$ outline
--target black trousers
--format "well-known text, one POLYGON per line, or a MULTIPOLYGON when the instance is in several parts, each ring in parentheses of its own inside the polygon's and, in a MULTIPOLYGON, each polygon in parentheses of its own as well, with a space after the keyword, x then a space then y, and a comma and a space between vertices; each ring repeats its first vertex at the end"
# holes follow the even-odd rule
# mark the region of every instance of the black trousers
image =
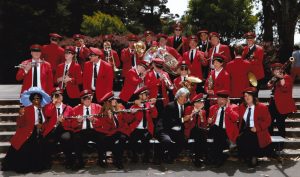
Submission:
POLYGON ((45 142, 45 153, 47 153, 45 161, 49 164, 51 163, 51 155, 56 152, 57 148, 56 146, 58 141, 59 142, 60 142, 62 150, 66 158, 66 161, 70 163, 72 160, 72 153, 74 150, 73 142, 72 138, 73 134, 71 131, 64 130, 64 128, 60 125, 59 125, 51 131, 45 138, 44 140, 45 142))
POLYGON ((2 171, 14 171, 20 173, 25 173, 41 171, 45 169, 46 165, 44 159, 44 150, 43 152, 44 147, 43 140, 41 136, 37 136, 37 131, 35 127, 31 135, 21 147, 18 151, 12 146, 10 146, 6 155, 2 162, 2 171))
POLYGON ((156 110, 157 108, 158 115, 156 119, 152 119, 154 124, 154 131, 155 133, 155 129, 157 125, 158 119, 159 121, 162 117, 164 113, 164 105, 163 100, 157 100, 155 104, 156 110))
POLYGON ((141 150, 143 151, 144 155, 144 156, 149 157, 150 153, 150 142, 149 142, 152 137, 152 136, 148 130, 146 129, 135 129, 131 134, 129 138, 129 140, 130 148, 133 154, 135 154, 141 150), (141 142, 141 144, 138 143, 139 139, 141 142))
POLYGON ((156 150, 159 152, 156 152, 156 158, 162 158, 165 151, 168 151, 168 154, 167 154, 171 159, 175 159, 181 152, 186 143, 185 136, 183 131, 177 131, 172 130, 168 131, 162 131, 162 132, 158 134, 158 139, 161 144, 160 148, 156 150))
POLYGON ((205 157, 207 153, 207 130, 202 129, 198 128, 193 128, 191 131, 190 139, 191 138, 195 140, 195 142, 193 147, 193 151, 195 152, 195 158, 198 159, 205 157))
POLYGON ((275 103, 275 101, 272 97, 269 104, 269 111, 271 115, 272 120, 271 124, 269 128, 269 131, 271 135, 274 135, 274 127, 275 125, 278 129, 278 135, 284 137, 286 136, 285 125, 285 119, 287 118, 287 114, 281 114, 279 113, 275 103))
POLYGON ((80 102, 80 99, 78 98, 70 98, 68 95, 66 89, 65 91, 64 89, 63 96, 64 103, 72 107, 73 107, 77 106, 80 102))
POLYGON ((208 139, 212 139, 214 141, 208 143, 208 158, 212 161, 216 162, 225 160, 225 155, 224 157, 223 151, 228 145, 228 138, 225 129, 219 127, 215 125, 214 125, 209 129, 208 134, 208 139))
POLYGON ((104 139, 106 138, 105 134, 95 131, 97 130, 91 129, 83 129, 85 130, 81 130, 81 131, 74 134, 74 147, 75 153, 77 160, 79 160, 80 163, 83 163, 82 153, 83 153, 84 148, 90 140, 96 143, 96 147, 98 152, 98 156, 99 160, 105 159, 104 158, 104 151, 105 153, 104 146, 104 139))
POLYGON ((251 131, 249 127, 241 132, 237 140, 238 150, 240 157, 247 159, 257 156, 259 156, 260 147, 259 146, 257 134, 251 131))
POLYGON ((128 136, 120 132, 118 132, 110 136, 106 137, 104 140, 105 144, 103 144, 105 151, 109 149, 113 150, 112 151, 114 160, 119 161, 119 162, 122 161, 124 149, 125 149, 125 144, 128 139, 128 136))

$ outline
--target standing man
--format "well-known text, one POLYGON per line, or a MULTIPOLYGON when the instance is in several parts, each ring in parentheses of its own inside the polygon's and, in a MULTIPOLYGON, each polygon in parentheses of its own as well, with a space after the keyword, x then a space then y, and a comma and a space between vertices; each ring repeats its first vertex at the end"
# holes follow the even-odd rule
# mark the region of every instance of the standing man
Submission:
POLYGON ((22 62, 16 76, 16 80, 19 81, 23 81, 21 92, 22 93, 26 90, 27 90, 31 87, 38 87, 43 90, 49 94, 51 94, 53 87, 53 75, 52 71, 51 64, 43 60, 41 60, 41 51, 42 47, 41 46, 37 44, 33 44, 30 48, 32 59, 29 59, 22 62))
POLYGON ((174 30, 174 36, 172 36, 168 37, 167 42, 168 40, 167 45, 174 48, 180 55, 183 55, 184 52, 188 51, 188 42, 186 37, 182 36, 183 26, 182 24, 178 22, 173 26, 174 30))
MULTIPOLYGON (((274 80, 270 80, 267 85, 268 87, 272 89, 271 94, 271 98, 269 104, 269 111, 271 115, 272 121, 271 126, 268 128, 272 136, 273 134, 273 129, 275 124, 278 129, 279 135, 280 136, 285 137, 285 120, 289 114, 296 111, 296 108, 295 103, 292 97, 292 93, 293 85, 292 78, 281 69, 283 65, 280 63, 275 63, 271 65, 274 80)), ((280 147, 283 148, 283 146, 280 147)))
POLYGON ((76 53, 75 58, 75 62, 77 62, 81 67, 83 70, 84 64, 87 60, 89 56, 89 49, 85 46, 84 39, 84 35, 78 34, 74 34, 73 37, 75 44, 75 49, 76 53))
POLYGON ((248 74, 250 72, 252 72, 252 66, 250 62, 242 58, 243 48, 243 46, 241 45, 236 45, 234 50, 235 58, 235 59, 229 62, 226 66, 226 70, 228 73, 230 77, 230 86, 231 90, 230 93, 230 97, 235 98, 241 98, 243 95, 243 90, 244 90, 249 87, 249 83, 248 74))
POLYGON ((167 43, 168 36, 166 34, 162 34, 160 32, 157 36, 158 46, 158 48, 162 49, 162 51, 166 51, 171 54, 171 55, 177 59, 177 61, 183 60, 182 59, 182 57, 177 50, 172 47, 166 45, 167 43))
POLYGON ((257 88, 258 90, 258 92, 260 88, 264 77, 265 77, 263 63, 264 55, 264 51, 262 47, 256 44, 255 43, 255 37, 256 37, 255 33, 251 32, 249 32, 244 35, 244 38, 245 36, 247 42, 247 46, 244 47, 243 56, 243 58, 247 60, 251 63, 253 70, 254 75, 255 75, 258 82, 257 88))
MULTIPOLYGON (((211 47, 211 45, 209 39, 209 35, 208 30, 204 30, 206 29, 202 30, 199 30, 197 34, 200 39, 198 43, 198 47, 200 51, 204 52, 205 59, 206 58, 208 58, 208 52, 211 47)), ((209 70, 209 68, 206 64, 206 66, 202 66, 203 76, 203 78, 207 78, 209 70)))
POLYGON ((49 34, 50 40, 50 44, 42 46, 42 56, 41 58, 50 63, 53 71, 53 75, 55 74, 57 67, 60 63, 64 62, 64 49, 59 46, 58 44, 59 42, 62 38, 63 37, 56 33, 51 33, 49 34))
POLYGON ((135 42, 139 41, 138 40, 138 37, 136 35, 132 34, 131 34, 127 36, 128 42, 128 47, 123 49, 121 52, 121 60, 123 64, 122 72, 122 76, 125 77, 126 77, 127 73, 132 67, 136 67, 137 63, 138 57, 136 54, 135 48, 134 46, 135 42))
POLYGON ((224 67, 230 60, 231 62, 231 56, 229 47, 220 43, 220 37, 219 33, 215 32, 211 32, 210 35, 210 41, 212 46, 209 50, 208 54, 208 58, 211 59, 210 62, 210 68, 213 69, 214 69, 213 62, 212 63, 214 55, 215 54, 220 54, 224 56, 225 56, 226 59, 224 65, 225 63, 224 67))
POLYGON ((113 85, 113 70, 111 65, 104 61, 100 59, 103 54, 100 49, 96 48, 90 47, 90 56, 89 54, 90 61, 85 63, 83 73, 83 88, 86 90, 92 90, 95 95, 93 102, 100 102, 104 95, 112 91, 113 85))
POLYGON ((151 46, 152 48, 153 43, 154 39, 153 41, 154 34, 155 33, 149 30, 148 30, 144 32, 145 41, 146 49, 147 51, 151 46))

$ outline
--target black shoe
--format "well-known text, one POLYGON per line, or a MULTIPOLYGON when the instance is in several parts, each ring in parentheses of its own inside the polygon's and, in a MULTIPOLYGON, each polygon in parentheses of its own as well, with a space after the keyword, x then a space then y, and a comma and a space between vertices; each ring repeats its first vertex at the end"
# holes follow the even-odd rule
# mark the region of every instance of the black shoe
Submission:
POLYGON ((249 162, 249 167, 253 167, 257 166, 258 162, 256 157, 252 157, 249 162))
POLYGON ((134 163, 138 163, 139 159, 139 157, 135 154, 134 154, 131 159, 131 162, 134 163))
POLYGON ((78 161, 80 162, 75 162, 75 164, 70 168, 73 170, 78 170, 84 168, 84 162, 82 161, 78 161))
POLYGON ((100 167, 104 168, 108 167, 107 166, 106 160, 102 159, 100 160, 98 160, 97 163, 100 167))
POLYGON ((149 156, 144 156, 142 162, 145 163, 150 163, 149 156))
POLYGON ((173 164, 174 162, 174 158, 169 156, 166 160, 165 162, 168 164, 173 164))
POLYGON ((193 162, 196 168, 197 167, 201 167, 203 164, 203 162, 199 159, 195 159, 193 162))
POLYGON ((123 163, 119 160, 117 160, 113 162, 113 164, 116 168, 120 169, 124 169, 123 163))
POLYGON ((155 157, 153 160, 153 164, 156 165, 161 165, 161 161, 163 161, 159 158, 155 157))

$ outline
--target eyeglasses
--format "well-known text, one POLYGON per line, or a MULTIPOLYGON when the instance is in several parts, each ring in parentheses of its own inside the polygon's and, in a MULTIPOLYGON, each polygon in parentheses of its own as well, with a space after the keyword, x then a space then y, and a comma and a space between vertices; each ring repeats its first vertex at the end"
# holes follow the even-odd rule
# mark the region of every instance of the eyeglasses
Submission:
POLYGON ((187 71, 189 69, 185 67, 181 67, 182 72, 183 71, 187 71))
POLYGON ((74 54, 70 51, 66 51, 65 54, 74 54))
POLYGON ((176 27, 175 31, 181 31, 181 29, 177 28, 176 27))
POLYGON ((94 57, 98 55, 92 54, 90 54, 89 57, 94 57))

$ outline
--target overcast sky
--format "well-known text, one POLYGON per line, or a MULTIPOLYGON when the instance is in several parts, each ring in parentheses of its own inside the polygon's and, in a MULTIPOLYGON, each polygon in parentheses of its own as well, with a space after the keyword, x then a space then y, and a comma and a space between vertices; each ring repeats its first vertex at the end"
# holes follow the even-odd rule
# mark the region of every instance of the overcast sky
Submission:
MULTIPOLYGON (((189 0, 168 0, 167 6, 170 10, 170 12, 174 14, 179 14, 177 15, 182 16, 187 9, 188 3, 189 0)), ((295 43, 299 44, 300 42, 300 34, 295 34, 295 38, 294 39, 295 43)), ((254 9, 254 14, 256 10, 257 9, 254 9)))

